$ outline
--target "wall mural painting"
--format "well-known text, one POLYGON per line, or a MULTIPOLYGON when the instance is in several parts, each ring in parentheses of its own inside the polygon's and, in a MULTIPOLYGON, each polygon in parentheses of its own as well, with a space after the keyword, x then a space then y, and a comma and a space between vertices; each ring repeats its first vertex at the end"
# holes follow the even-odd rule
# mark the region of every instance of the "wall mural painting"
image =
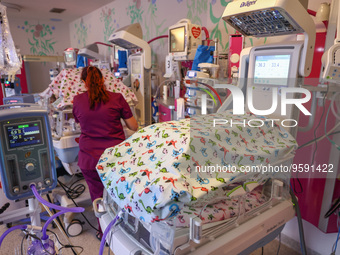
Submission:
POLYGON ((78 47, 82 47, 86 46, 86 43, 88 35, 88 27, 84 22, 82 18, 79 23, 80 24, 75 23, 76 34, 75 35, 77 40, 78 46, 78 47))
MULTIPOLYGON (((117 21, 114 16, 115 14, 115 9, 113 8, 111 9, 107 7, 104 10, 103 8, 100 14, 100 21, 104 23, 104 27, 103 31, 104 37, 104 42, 108 44, 110 44, 109 39, 115 30, 119 28, 119 25, 117 21)), ((111 52, 111 47, 108 48, 109 52, 111 52)))
MULTIPOLYGON (((225 34, 229 35, 228 27, 227 27, 226 23, 222 20, 224 31, 223 29, 221 30, 219 25, 223 14, 223 11, 222 12, 218 17, 215 16, 213 12, 213 6, 216 2, 216 0, 212 0, 210 4, 209 12, 210 20, 214 25, 215 26, 213 30, 211 31, 210 35, 210 39, 215 39, 216 37, 219 41, 219 44, 223 51, 227 50, 229 47, 229 39, 224 45, 222 38, 222 33, 227 33, 225 34)), ((222 8, 224 10, 229 3, 230 1, 220 0, 222 8)), ((234 29, 234 33, 236 32, 234 29)))
POLYGON ((145 25, 145 31, 144 38, 147 42, 148 41, 154 37, 167 34, 168 27, 163 27, 166 22, 166 19, 161 20, 163 21, 158 21, 156 12, 157 12, 156 0, 152 0, 152 1, 149 0, 150 4, 149 3, 148 9, 146 13, 144 25, 145 25))
MULTIPOLYGON (((155 37, 162 35, 167 35, 168 27, 164 27, 164 23, 166 23, 166 19, 161 20, 163 21, 158 21, 157 16, 157 11, 156 0, 149 0, 149 5, 145 16, 144 23, 144 29, 143 38, 145 41, 149 41, 155 37)), ((155 44, 156 45, 162 45, 162 47, 166 46, 167 44, 167 40, 160 40, 159 43, 155 44)), ((152 62, 155 63, 157 62, 157 55, 152 50, 152 62)))
POLYGON ((143 24, 142 23, 142 16, 144 11, 142 10, 141 9, 141 0, 133 0, 133 4, 128 6, 127 11, 127 16, 129 16, 131 21, 130 20, 130 24, 137 23, 143 24))
MULTIPOLYGON (((192 22, 191 23, 200 25, 202 26, 203 22, 202 24, 201 16, 202 14, 207 12, 208 8, 208 0, 187 0, 187 5, 188 9, 187 18, 188 19, 192 22)), ((180 1, 178 0, 177 0, 178 2, 180 1)))
POLYGON ((34 55, 39 55, 43 56, 50 55, 54 54, 55 50, 54 51, 54 46, 56 42, 52 36, 55 29, 55 26, 51 26, 46 24, 31 24, 30 25, 28 21, 25 21, 23 26, 19 26, 16 28, 24 30, 29 36, 28 39, 28 43, 30 46, 30 53, 34 55))

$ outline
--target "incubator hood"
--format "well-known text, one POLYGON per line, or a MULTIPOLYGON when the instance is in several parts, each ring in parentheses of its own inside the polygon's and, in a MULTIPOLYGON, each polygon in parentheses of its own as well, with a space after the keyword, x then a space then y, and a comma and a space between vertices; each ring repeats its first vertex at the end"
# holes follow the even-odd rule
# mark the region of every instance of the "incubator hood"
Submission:
POLYGON ((78 55, 91 59, 102 60, 104 60, 104 56, 101 55, 97 52, 99 52, 98 45, 94 43, 95 44, 92 44, 88 45, 83 48, 79 50, 78 55))
POLYGON ((312 65, 314 49, 315 35, 315 27, 314 22, 303 5, 298 0, 294 1, 290 0, 256 0, 252 1, 234 1, 229 3, 222 16, 223 20, 245 36, 262 37, 268 37, 295 34, 304 33, 304 42, 299 69, 299 74, 302 76, 307 76, 310 74, 312 65))
POLYGON ((144 68, 146 69, 150 69, 151 67, 151 49, 148 43, 141 38, 143 38, 142 33, 142 29, 139 23, 135 23, 121 28, 111 35, 109 39, 110 42, 121 47, 129 50, 134 49, 142 49, 144 53, 144 68))

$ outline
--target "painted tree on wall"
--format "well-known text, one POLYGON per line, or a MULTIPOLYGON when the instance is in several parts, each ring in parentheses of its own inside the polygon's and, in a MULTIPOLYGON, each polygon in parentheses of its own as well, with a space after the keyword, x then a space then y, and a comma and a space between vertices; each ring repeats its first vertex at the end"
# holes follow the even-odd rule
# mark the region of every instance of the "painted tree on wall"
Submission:
POLYGON ((146 41, 148 41, 154 37, 166 34, 168 27, 166 27, 162 28, 164 24, 166 21, 166 19, 161 20, 163 21, 158 21, 156 12, 157 12, 156 0, 152 0, 152 1, 149 0, 150 4, 149 3, 148 9, 146 13, 144 25, 145 27, 145 33, 143 36, 146 41))
POLYGON ((58 41, 55 41, 53 37, 51 37, 55 28, 56 27, 45 24, 31 24, 30 25, 28 21, 25 21, 23 26, 18 26, 18 28, 23 30, 29 35, 28 39, 28 43, 30 46, 30 53, 34 55, 39 55, 44 56, 54 54, 55 50, 54 49, 54 44, 58 41))
POLYGON ((207 12, 208 6, 208 0, 187 0, 187 5, 188 9, 187 18, 194 24, 202 25, 201 15, 206 12, 207 12))
POLYGON ((84 22, 82 18, 79 23, 80 24, 75 23, 76 34, 75 35, 77 39, 77 42, 79 47, 83 47, 86 46, 86 43, 88 35, 88 27, 84 22))
MULTIPOLYGON (((215 25, 215 26, 210 35, 210 38, 213 39, 217 38, 219 41, 219 43, 223 50, 227 50, 229 46, 229 40, 224 44, 223 45, 222 35, 222 31, 219 26, 220 21, 223 14, 223 10, 222 13, 217 17, 215 16, 213 12, 213 6, 216 2, 216 0, 210 3, 209 14, 211 22, 215 25)), ((225 8, 231 1, 220 0, 222 6, 224 11, 225 8)), ((224 29, 224 33, 229 34, 228 28, 225 22, 222 20, 224 29)))
POLYGON ((113 8, 108 8, 106 5, 106 8, 101 10, 100 17, 100 21, 104 23, 104 28, 103 32, 104 36, 104 41, 105 43, 109 43, 109 38, 118 27, 119 29, 119 25, 117 21, 114 17, 115 13, 115 9, 113 8))
POLYGON ((143 24, 142 23, 142 16, 144 11, 142 10, 141 9, 141 0, 133 0, 133 4, 128 6, 127 11, 127 16, 129 16, 131 21, 130 20, 130 24, 137 23, 143 24))
MULTIPOLYGON (((166 19, 161 20, 163 21, 158 21, 157 16, 157 11, 156 0, 152 0, 152 1, 149 0, 149 4, 145 17, 144 22, 145 32, 143 35, 143 40, 148 41, 154 37, 155 37, 166 34, 168 29, 168 27, 163 27, 163 26, 166 21, 166 19)), ((155 54, 153 50, 151 53, 152 55, 152 62, 155 63, 157 62, 157 54, 155 54)), ((166 42, 168 41, 163 40, 161 41, 163 48, 166 42)))

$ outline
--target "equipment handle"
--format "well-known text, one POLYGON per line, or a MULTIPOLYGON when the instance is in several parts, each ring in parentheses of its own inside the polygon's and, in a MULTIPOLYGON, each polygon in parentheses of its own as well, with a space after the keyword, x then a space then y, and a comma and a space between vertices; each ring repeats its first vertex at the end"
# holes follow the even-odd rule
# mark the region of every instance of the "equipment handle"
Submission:
POLYGON ((8 109, 11 108, 15 107, 17 108, 21 107, 19 108, 25 107, 38 106, 37 104, 23 103, 19 104, 12 104, 4 105, 0 105, 0 110, 8 109))
POLYGON ((102 218, 100 217, 108 212, 104 209, 105 210, 100 210, 98 209, 100 205, 103 209, 104 208, 103 203, 103 198, 98 198, 93 201, 93 207, 95 215, 98 218, 102 218))

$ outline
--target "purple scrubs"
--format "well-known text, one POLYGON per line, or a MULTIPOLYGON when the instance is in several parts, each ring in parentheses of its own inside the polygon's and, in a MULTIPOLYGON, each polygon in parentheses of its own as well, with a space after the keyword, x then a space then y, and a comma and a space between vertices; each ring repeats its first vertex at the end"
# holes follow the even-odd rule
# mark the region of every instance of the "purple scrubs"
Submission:
POLYGON ((76 121, 80 123, 81 129, 81 133, 79 141, 79 146, 80 150, 78 156, 78 164, 88 185, 92 201, 103 196, 103 191, 104 187, 96 170, 95 167, 100 157, 105 149, 116 145, 125 140, 125 137, 122 125, 120 119, 130 119, 133 115, 128 104, 120 93, 109 92, 109 101, 103 105, 103 103, 96 105, 94 109, 90 109, 89 97, 87 92, 74 96, 73 103, 73 114, 76 121))

